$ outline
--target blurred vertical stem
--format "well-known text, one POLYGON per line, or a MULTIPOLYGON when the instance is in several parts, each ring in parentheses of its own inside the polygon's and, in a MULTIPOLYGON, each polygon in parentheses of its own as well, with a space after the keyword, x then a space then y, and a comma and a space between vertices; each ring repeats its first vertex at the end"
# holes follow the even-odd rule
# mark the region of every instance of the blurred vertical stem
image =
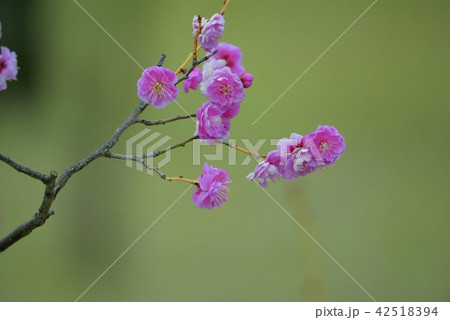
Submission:
MULTIPOLYGON (((303 272, 302 290, 305 301, 326 301, 325 283, 325 279, 323 259, 323 253, 313 242, 306 238, 304 233, 299 234, 303 272)), ((290 184, 287 188, 288 200, 292 209, 293 215, 302 226, 317 239, 317 230, 314 221, 314 210, 311 201, 306 192, 305 187, 298 182, 290 184)))

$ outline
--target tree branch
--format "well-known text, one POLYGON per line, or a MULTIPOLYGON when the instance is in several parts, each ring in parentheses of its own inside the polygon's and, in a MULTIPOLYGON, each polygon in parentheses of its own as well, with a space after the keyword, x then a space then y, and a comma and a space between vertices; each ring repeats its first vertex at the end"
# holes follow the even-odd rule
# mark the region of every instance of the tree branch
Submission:
POLYGON ((32 219, 20 225, 4 238, 0 240, 0 252, 2 252, 19 240, 31 233, 34 229, 43 225, 50 216, 54 214, 54 212, 49 210, 56 196, 55 192, 55 183, 57 175, 56 171, 52 171, 48 177, 49 177, 48 181, 46 182, 46 186, 42 202, 37 213, 33 217, 32 219))
POLYGON ((162 67, 165 60, 166 56, 163 52, 163 55, 162 53, 159 61, 157 64, 157 66, 161 67, 161 65, 162 67))
POLYGON ((16 170, 25 174, 33 178, 37 179, 41 181, 45 184, 49 181, 51 177, 49 176, 19 164, 14 161, 10 158, 2 154, 0 154, 0 160, 6 163, 16 170))
MULTIPOLYGON (((193 59, 193 62, 191 66, 188 70, 183 76, 179 78, 175 84, 176 85, 185 80, 188 79, 189 74, 194 70, 197 66, 206 61, 218 52, 218 50, 214 50, 213 52, 208 55, 205 55, 201 60, 195 61, 193 59)), ((192 55, 192 53, 190 54, 192 55)), ((190 57, 192 58, 192 56, 190 57)))
MULTIPOLYGON (((130 159, 138 162, 144 165, 147 169, 155 172, 162 178, 169 181, 176 180, 181 180, 186 181, 189 179, 174 178, 176 179, 169 178, 157 168, 152 168, 144 159, 151 157, 156 157, 178 147, 184 146, 191 141, 198 138, 198 135, 189 138, 178 143, 152 153, 138 156, 129 156, 110 152, 127 128, 136 123, 142 123, 149 126, 163 124, 178 120, 196 117, 195 114, 175 117, 163 120, 153 121, 143 119, 139 117, 149 104, 141 101, 130 115, 115 131, 111 138, 104 143, 101 147, 91 153, 83 159, 63 171, 59 179, 56 180, 57 174, 54 170, 48 175, 39 172, 26 167, 17 163, 7 156, 0 154, 0 160, 11 166, 12 168, 44 183, 46 187, 42 201, 38 211, 30 220, 20 225, 4 238, 0 240, 0 252, 4 251, 16 242, 31 233, 34 229, 43 225, 50 216, 54 214, 50 209, 57 195, 73 175, 87 166, 95 160, 101 157, 121 159, 130 159)), ((166 56, 162 54, 157 66, 162 66, 166 56)), ((194 64, 198 65, 207 60, 210 56, 206 56, 194 64)), ((184 75, 187 77, 194 67, 184 75)), ((176 82, 177 84, 184 80, 183 77, 176 82)))
POLYGON ((230 0, 225 0, 224 3, 224 4, 220 12, 221 15, 224 15, 225 12, 227 7, 229 4, 230 0))
POLYGON ((197 135, 195 135, 191 137, 173 145, 167 147, 163 149, 147 154, 143 154, 142 156, 145 160, 145 158, 156 157, 161 155, 169 151, 179 147, 183 147, 188 143, 194 140, 199 138, 199 136, 197 135))
MULTIPOLYGON (((148 104, 140 100, 138 105, 130 115, 115 131, 111 138, 104 143, 101 147, 91 153, 83 159, 64 170, 59 179, 57 181, 57 174, 54 170, 48 175, 36 171, 17 163, 7 156, 0 154, 0 160, 4 162, 16 170, 42 182, 45 184, 45 192, 40 206, 37 213, 28 221, 20 225, 4 238, 0 240, 0 252, 2 252, 19 240, 31 233, 34 229, 43 225, 50 216, 54 214, 50 209, 57 195, 73 175, 87 166, 96 159, 102 157, 136 161, 144 165, 147 169, 155 172, 163 179, 169 181, 183 181, 199 185, 198 181, 185 178, 181 176, 172 178, 167 176, 157 168, 152 167, 144 160, 151 157, 156 157, 178 147, 183 147, 188 143, 200 137, 195 135, 180 142, 149 154, 144 154, 137 156, 114 153, 110 151, 113 148, 127 128, 136 123, 141 123, 147 126, 164 124, 178 120, 196 117, 196 114, 175 117, 163 120, 152 121, 143 119, 139 117, 146 108, 148 104)), ((197 60, 197 52, 201 47, 198 43, 198 38, 201 31, 201 17, 198 17, 199 21, 199 27, 194 39, 194 46, 193 50, 180 67, 174 72, 177 74, 183 71, 184 75, 177 80, 176 85, 188 78, 190 73, 199 65, 204 62, 217 53, 217 50, 204 56, 201 60, 197 60), (183 69, 191 59, 193 59, 191 67, 187 71, 183 69)), ((167 55, 162 54, 157 65, 161 67, 167 55)), ((221 12, 219 13, 223 15, 230 0, 225 0, 221 12)))
POLYGON ((152 171, 157 173, 163 180, 170 181, 182 181, 190 183, 198 186, 199 185, 199 181, 185 178, 183 176, 171 177, 167 177, 165 173, 163 173, 160 169, 153 167, 150 166, 144 159, 143 155, 139 156, 135 155, 127 155, 110 152, 108 152, 105 156, 105 157, 122 160, 131 160, 140 163, 145 166, 148 171, 152 171))
POLYGON ((245 154, 252 156, 253 158, 259 162, 266 158, 266 155, 263 155, 258 153, 254 153, 244 148, 240 147, 225 140, 214 140, 218 143, 221 143, 229 147, 237 150, 245 154))
POLYGON ((137 118, 135 122, 136 123, 141 123, 147 126, 159 125, 163 125, 167 123, 179 120, 192 118, 196 118, 196 114, 195 113, 193 114, 188 114, 183 116, 179 115, 176 116, 171 118, 159 120, 154 120, 154 121, 141 118, 137 118))
POLYGON ((131 160, 140 163, 145 166, 147 170, 155 172, 163 179, 165 180, 166 176, 164 173, 157 168, 152 167, 146 162, 142 156, 131 155, 127 155, 111 152, 107 152, 105 155, 106 158, 109 158, 123 160, 131 160))
POLYGON ((139 116, 145 109, 148 104, 142 101, 140 101, 138 105, 131 115, 118 127, 112 137, 106 142, 101 147, 90 154, 85 158, 70 167, 63 172, 55 187, 55 195, 57 195, 67 182, 72 176, 74 174, 79 171, 85 167, 93 161, 103 156, 116 144, 120 137, 127 128, 136 122, 136 120, 139 116))
MULTIPOLYGON (((167 147, 148 154, 136 155, 129 155, 121 154, 109 151, 104 154, 104 157, 108 158, 112 158, 126 160, 131 160, 139 162, 143 164, 145 164, 140 161, 145 161, 145 159, 149 158, 153 158, 165 153, 171 150, 175 149, 179 147, 183 147, 188 143, 194 140, 200 138, 198 137, 200 136, 196 135, 175 144, 171 145, 167 147)), ((148 170, 152 170, 155 169, 151 167, 149 168, 146 166, 148 170)))

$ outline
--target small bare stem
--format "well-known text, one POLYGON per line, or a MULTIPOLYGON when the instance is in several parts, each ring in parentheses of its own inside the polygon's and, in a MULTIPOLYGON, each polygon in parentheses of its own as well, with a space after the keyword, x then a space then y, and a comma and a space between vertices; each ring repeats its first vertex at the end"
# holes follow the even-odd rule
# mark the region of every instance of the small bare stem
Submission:
POLYGON ((2 154, 0 154, 0 160, 4 162, 9 165, 16 170, 25 174, 33 178, 37 179, 41 181, 45 184, 50 180, 50 176, 44 174, 37 171, 31 169, 20 164, 19 164, 10 158, 2 154))
POLYGON ((166 56, 163 52, 163 55, 162 53, 159 61, 157 64, 158 67, 159 65, 159 67, 163 66, 164 61, 166 57, 166 56))
POLYGON ((265 159, 266 157, 266 155, 262 155, 257 153, 254 153, 244 148, 238 146, 227 141, 221 140, 217 140, 217 142, 221 143, 229 147, 237 150, 245 154, 249 155, 253 157, 258 161, 261 161, 261 159, 265 159))
POLYGON ((224 15, 226 9, 230 2, 230 0, 226 0, 226 2, 225 0, 222 8, 220 12, 221 15, 224 15))
POLYGON ((195 113, 193 114, 189 114, 181 116, 182 115, 178 115, 174 117, 166 119, 151 121, 153 120, 148 120, 141 118, 137 118, 135 122, 136 123, 141 123, 147 126, 159 125, 163 125, 167 123, 179 120, 192 118, 196 118, 196 114, 195 113))
POLYGON ((169 151, 179 147, 183 147, 188 143, 194 140, 199 138, 198 134, 182 141, 173 145, 169 146, 165 148, 154 152, 149 154, 145 154, 141 156, 144 158, 156 157, 169 151))
POLYGON ((181 181, 196 185, 198 186, 199 185, 199 181, 198 180, 194 180, 182 177, 183 176, 178 176, 180 177, 165 177, 165 180, 168 181, 181 181))
POLYGON ((175 144, 169 146, 163 149, 158 150, 151 153, 139 155, 129 155, 121 154, 109 151, 106 152, 102 155, 107 158, 113 158, 125 160, 130 160, 137 161, 139 162, 145 160, 143 159, 158 157, 158 156, 176 148, 183 147, 188 143, 194 140, 199 138, 198 134, 195 136, 191 137, 175 144))
MULTIPOLYGON (((193 52, 190 52, 186 59, 183 62, 180 66, 175 72, 175 74, 179 74, 184 67, 189 63, 193 56, 193 52)), ((197 52, 201 47, 199 44, 197 47, 197 52)))
POLYGON ((120 154, 111 152, 107 152, 104 157, 122 160, 131 160, 140 163, 145 166, 147 170, 152 171, 156 173, 163 179, 167 181, 180 181, 187 182, 192 184, 199 185, 199 181, 185 178, 183 176, 173 177, 167 177, 162 171, 157 168, 152 167, 145 161, 143 156, 127 155, 120 154))
POLYGON ((219 51, 215 50, 213 52, 208 55, 205 56, 200 60, 195 63, 193 63, 191 67, 189 69, 183 76, 179 78, 175 84, 176 85, 188 78, 190 73, 194 70, 195 67, 206 61, 218 52, 219 51))
POLYGON ((193 60, 193 64, 196 64, 197 62, 198 41, 198 38, 200 34, 202 26, 201 23, 202 19, 200 15, 198 15, 198 27, 196 35, 194 37, 194 45, 192 54, 193 60))
POLYGON ((131 160, 140 163, 144 166, 145 166, 147 170, 152 171, 158 174, 161 178, 165 180, 166 176, 162 171, 157 168, 152 167, 144 160, 142 156, 128 155, 120 154, 109 151, 105 153, 104 157, 107 158, 123 160, 131 160))

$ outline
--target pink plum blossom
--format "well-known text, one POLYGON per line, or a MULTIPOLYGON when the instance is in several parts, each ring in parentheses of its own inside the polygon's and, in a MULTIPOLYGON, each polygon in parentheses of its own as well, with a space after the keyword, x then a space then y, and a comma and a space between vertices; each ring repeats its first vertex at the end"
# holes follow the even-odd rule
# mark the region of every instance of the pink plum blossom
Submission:
POLYGON ((296 149, 292 155, 292 168, 295 173, 299 176, 304 176, 309 174, 315 171, 320 166, 311 155, 309 149, 304 148, 296 149))
POLYGON ((249 88, 252 85, 253 81, 254 78, 252 74, 248 73, 245 73, 241 75, 240 78, 243 84, 244 89, 245 88, 249 88))
POLYGON ((241 64, 243 56, 241 51, 240 51, 239 47, 229 44, 222 42, 217 47, 217 53, 212 57, 205 62, 203 66, 203 79, 200 85, 200 88, 203 94, 208 97, 207 88, 210 83, 210 79, 215 71, 223 69, 227 66, 230 70, 230 71, 239 77, 243 85, 243 88, 247 88, 251 86, 253 81, 253 75, 249 73, 245 73, 245 68, 241 64))
POLYGON ((176 100, 179 91, 175 84, 178 80, 177 77, 173 71, 159 66, 153 66, 144 70, 141 77, 137 83, 138 95, 141 100, 151 105, 155 108, 158 109, 166 107, 169 102, 176 100))
POLYGON ((345 142, 344 138, 340 135, 337 129, 331 126, 325 126, 318 126, 315 132, 309 134, 303 137, 302 141, 302 145, 310 150, 312 156, 319 165, 333 165, 334 163, 345 150, 345 142))
POLYGON ((284 156, 289 153, 291 153, 301 145, 301 143, 303 136, 299 134, 295 133, 291 133, 290 138, 283 138, 279 140, 277 144, 277 148, 282 156, 284 156))
POLYGON ((247 178, 250 181, 256 181, 262 187, 267 187, 267 180, 275 181, 281 178, 282 176, 279 171, 280 161, 280 155, 278 150, 274 150, 269 152, 265 160, 259 163, 258 164, 253 172, 248 175, 247 178))
POLYGON ((217 60, 213 58, 209 58, 203 65, 202 77, 202 81, 200 84, 200 89, 203 95, 207 97, 207 95, 206 91, 209 78, 211 77, 216 70, 220 70, 226 66, 226 61, 224 60, 217 60))
POLYGON ((213 58, 209 59, 203 63, 203 72, 202 77, 203 75, 203 81, 205 81, 211 77, 215 71, 223 68, 226 67, 226 61, 224 60, 217 60, 213 58))
POLYGON ((5 90, 7 86, 6 82, 12 80, 16 77, 18 72, 17 63, 17 56, 15 52, 10 50, 6 47, 2 46, 0 50, 0 91, 5 90))
POLYGON ((239 47, 234 45, 223 42, 218 44, 217 49, 218 52, 212 57, 217 60, 222 60, 226 61, 226 66, 228 66, 232 72, 239 76, 241 76, 245 72, 245 68, 241 65, 243 57, 243 55, 239 47))
POLYGON ((187 79, 184 80, 183 84, 183 88, 186 93, 188 93, 190 88, 192 90, 197 90, 199 85, 202 80, 202 70, 198 68, 194 68, 189 75, 187 79))
POLYGON ((192 199, 196 206, 201 208, 210 209, 214 207, 220 208, 224 201, 228 201, 227 191, 228 191, 231 180, 230 179, 228 173, 225 169, 220 169, 216 168, 205 163, 203 168, 203 172, 198 179, 199 183, 197 187, 194 192, 192 199))
POLYGON ((196 112, 197 118, 197 133, 201 139, 208 140, 212 144, 214 144, 214 139, 220 139, 220 140, 228 138, 230 131, 231 124, 229 118, 223 117, 223 112, 221 108, 212 103, 208 101, 203 104, 196 112))
MULTIPOLYGON (((212 52, 218 45, 218 41, 222 38, 224 31, 225 20, 223 16, 219 14, 214 14, 210 19, 206 20, 202 19, 202 29, 198 39, 200 43, 204 50, 208 52, 212 52)), ((198 28, 198 17, 194 15, 193 24, 193 34, 196 35, 198 28)))
POLYGON ((280 155, 281 159, 279 167, 279 171, 284 179, 289 180, 293 180, 297 178, 298 177, 298 173, 296 171, 294 167, 294 163, 293 154, 289 153, 282 156, 280 155))
POLYGON ((296 133, 292 133, 289 138, 280 139, 277 145, 277 148, 281 157, 280 160, 279 170, 282 175, 284 179, 291 180, 297 178, 298 176, 294 169, 294 162, 292 157, 294 150, 300 147, 302 136, 296 133))
POLYGON ((221 107, 222 109, 223 111, 224 109, 223 117, 230 119, 234 118, 239 112, 240 108, 240 104, 233 104, 224 108, 225 107, 221 107))
POLYGON ((227 67, 214 71, 213 75, 207 80, 206 87, 206 96, 214 103, 221 106, 230 106, 236 104, 240 104, 243 100, 245 96, 243 85, 239 78, 227 67))

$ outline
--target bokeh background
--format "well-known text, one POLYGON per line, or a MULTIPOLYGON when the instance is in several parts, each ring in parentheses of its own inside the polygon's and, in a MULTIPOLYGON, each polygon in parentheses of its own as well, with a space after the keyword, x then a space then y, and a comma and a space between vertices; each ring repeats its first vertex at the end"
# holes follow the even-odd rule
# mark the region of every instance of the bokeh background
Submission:
MULTIPOLYGON (((232 1, 226 13, 226 30, 223 41, 239 45, 244 53, 244 67, 255 76, 254 86, 248 89, 239 116, 233 119, 231 139, 283 138, 293 132, 307 134, 321 124, 335 125, 346 138, 347 150, 334 167, 297 180, 272 183, 266 190, 378 301, 449 301, 449 247, 449 59, 450 1, 379 1, 257 123, 252 123, 373 1, 369 0, 232 1)), ((231 166, 227 165, 228 150, 224 150, 225 161, 210 161, 214 166, 227 168, 233 180, 228 201, 220 210, 206 211, 193 206, 190 190, 82 297, 81 301, 370 301, 369 297, 263 192, 244 178, 256 164, 231 166)), ((137 105, 136 82, 142 70, 72 1, 26 1, 0 0, 0 14, 4 34, 0 44, 17 51, 20 69, 17 82, 8 83, 8 90, 0 93, 0 151, 21 163, 46 173, 55 168, 59 173, 101 145, 137 105)), ((47 223, 0 255, 0 301, 73 301, 188 187, 183 183, 169 183, 126 166, 119 160, 99 159, 73 177, 54 202, 55 215, 47 223)), ((81 5, 143 66, 154 65, 163 51, 167 56, 165 67, 176 69, 192 47, 191 21, 194 14, 209 16, 221 9, 222 1, 132 1, 78 0, 81 5)), ((0 162, 0 237, 5 235, 36 212, 44 191, 42 185, 0 162)), ((202 167, 192 165, 192 145, 172 152, 172 161, 163 168, 167 174, 197 178, 202 167)), ((193 134, 195 123, 187 120, 152 128, 178 141, 193 134)), ((146 109, 145 118, 160 119, 183 113, 174 103, 163 110, 146 109)), ((180 94, 179 101, 191 113, 205 100, 199 93, 180 94)), ((125 140, 144 128, 137 125, 126 133, 114 151, 125 152, 125 140)), ((261 151, 266 152, 273 148, 266 143, 261 151)), ((238 164, 246 157, 238 154, 238 164)))

